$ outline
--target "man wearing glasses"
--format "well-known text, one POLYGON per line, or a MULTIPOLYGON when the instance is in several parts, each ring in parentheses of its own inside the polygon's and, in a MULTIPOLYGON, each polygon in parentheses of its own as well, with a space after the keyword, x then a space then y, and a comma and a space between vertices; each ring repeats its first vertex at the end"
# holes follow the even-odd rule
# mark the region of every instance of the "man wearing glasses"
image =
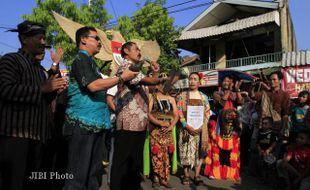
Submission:
POLYGON ((109 129, 111 126, 109 109, 106 103, 106 90, 115 85, 124 81, 130 80, 138 74, 127 69, 121 76, 102 79, 98 68, 92 56, 99 52, 102 44, 95 28, 86 26, 77 30, 76 35, 76 45, 79 50, 72 64, 70 71, 70 76, 68 92, 68 100, 66 113, 66 117, 64 125, 64 135, 68 137, 68 166, 67 173, 74 177, 66 180, 64 190, 92 189, 99 189, 101 182, 101 177, 102 167, 101 163, 103 155, 102 151, 103 141, 102 137, 104 129, 109 129))

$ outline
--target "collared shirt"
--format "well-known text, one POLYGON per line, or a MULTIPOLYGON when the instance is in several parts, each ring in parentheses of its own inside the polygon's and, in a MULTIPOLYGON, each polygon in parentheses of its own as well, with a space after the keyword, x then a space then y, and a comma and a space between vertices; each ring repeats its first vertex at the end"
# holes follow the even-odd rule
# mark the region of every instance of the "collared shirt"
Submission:
MULTIPOLYGON (((125 83, 118 86, 118 92, 115 97, 116 109, 117 118, 116 121, 116 125, 118 130, 138 131, 142 131, 146 130, 146 127, 148 123, 148 95, 147 97, 148 92, 147 88, 138 83, 145 77, 143 73, 140 72, 136 77, 129 82, 125 82, 125 83)), ((125 59, 123 65, 119 69, 117 73, 118 76, 127 68, 133 63, 125 59)))
MULTIPOLYGON (((117 87, 117 85, 116 85, 112 87, 107 90, 107 95, 109 95, 113 97, 114 98, 118 90, 117 87)), ((111 123, 115 123, 116 119, 116 116, 114 112, 110 110, 111 111, 110 114, 111 112, 110 117, 111 123)), ((100 74, 103 79, 105 79, 109 78, 108 76, 101 73, 100 74)))
POLYGON ((41 84, 47 80, 46 70, 39 64, 41 63, 35 61, 34 57, 21 50, 17 52, 4 55, 0 60, 0 135, 25 138, 44 141, 50 137, 51 135, 52 120, 50 103, 54 96, 52 93, 46 94, 41 94, 41 84))
POLYGON ((88 132, 98 132, 104 129, 107 129, 111 127, 110 119, 110 115, 108 107, 106 103, 106 91, 89 92, 87 86, 91 83, 96 80, 101 78, 99 70, 96 64, 92 58, 90 54, 85 51, 80 50, 72 64, 69 75, 70 77, 69 81, 68 96, 65 125, 64 130, 64 135, 70 135, 71 129, 75 126, 85 129, 88 132))
MULTIPOLYGON (((272 103, 273 109, 279 114, 283 117, 285 115, 289 115, 290 111, 290 98, 289 94, 281 89, 277 91, 267 91, 267 95, 272 103)), ((257 93, 255 94, 255 98, 257 101, 261 100, 262 96, 262 93, 257 93)))

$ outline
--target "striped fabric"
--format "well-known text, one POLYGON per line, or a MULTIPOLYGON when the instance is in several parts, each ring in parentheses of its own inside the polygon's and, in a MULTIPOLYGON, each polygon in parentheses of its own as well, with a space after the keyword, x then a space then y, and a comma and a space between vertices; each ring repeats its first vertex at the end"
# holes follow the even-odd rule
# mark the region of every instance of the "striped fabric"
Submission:
POLYGON ((51 128, 50 124, 52 118, 49 103, 52 99, 51 95, 43 95, 40 89, 40 85, 47 79, 47 75, 44 69, 39 63, 35 62, 34 58, 27 54, 21 50, 17 52, 4 55, 0 60, 0 135, 14 137, 26 138, 45 141, 50 135, 51 128))

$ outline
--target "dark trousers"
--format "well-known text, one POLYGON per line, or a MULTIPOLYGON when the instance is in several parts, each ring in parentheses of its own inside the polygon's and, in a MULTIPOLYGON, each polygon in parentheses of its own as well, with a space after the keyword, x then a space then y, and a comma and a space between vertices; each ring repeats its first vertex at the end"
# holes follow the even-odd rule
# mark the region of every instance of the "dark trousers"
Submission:
POLYGON ((145 132, 140 132, 120 130, 121 131, 116 131, 115 136, 113 157, 111 173, 110 190, 125 190, 129 189, 132 190, 136 190, 140 189, 141 177, 140 172, 142 171, 143 161, 143 150, 145 138, 145 132))
POLYGON ((103 132, 97 133, 88 133, 84 130, 78 127, 74 127, 73 130, 72 135, 68 136, 68 159, 67 174, 73 174, 73 179, 67 179, 65 182, 64 190, 97 190, 100 188, 103 171, 102 163, 103 155, 103 148, 102 150, 103 143, 102 136, 103 132))
POLYGON ((253 128, 254 128, 253 126, 251 130, 250 127, 245 124, 243 124, 243 127, 240 139, 240 154, 241 164, 241 168, 243 167, 247 167, 249 165, 251 144, 251 137, 253 132, 253 128))
POLYGON ((109 162, 109 156, 111 149, 111 143, 112 133, 112 129, 108 129, 110 130, 105 130, 103 134, 103 161, 108 162, 109 162))
POLYGON ((44 187, 45 179, 30 179, 32 175, 32 172, 42 172, 43 160, 43 144, 39 141, 32 140, 23 138, 18 138, 12 137, 0 136, 0 189, 11 190, 36 189, 43 189, 44 187))
MULTIPOLYGON (((55 138, 48 141, 45 150, 44 162, 46 162, 45 166, 44 171, 47 171, 56 173, 61 174, 65 174, 67 169, 67 164, 68 160, 67 155, 68 157, 68 151, 67 142, 64 137, 56 136, 55 138)), ((48 179, 48 183, 44 189, 45 190, 58 190, 62 189, 63 185, 64 185, 65 179, 61 178, 57 178, 53 177, 53 179, 48 179)))

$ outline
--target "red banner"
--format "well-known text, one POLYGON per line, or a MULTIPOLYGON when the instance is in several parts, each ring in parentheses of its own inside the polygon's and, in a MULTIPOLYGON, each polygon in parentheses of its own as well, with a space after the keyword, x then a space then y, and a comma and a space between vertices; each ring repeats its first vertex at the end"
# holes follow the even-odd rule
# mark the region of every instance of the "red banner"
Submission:
POLYGON ((298 97, 298 93, 304 90, 310 90, 310 64, 309 66, 291 67, 290 67, 283 69, 284 83, 285 90, 289 93, 291 97, 298 97))
POLYGON ((123 58, 121 56, 121 50, 122 44, 121 42, 113 41, 112 39, 111 44, 111 46, 113 54, 114 61, 119 65, 121 65, 123 62, 123 58))

